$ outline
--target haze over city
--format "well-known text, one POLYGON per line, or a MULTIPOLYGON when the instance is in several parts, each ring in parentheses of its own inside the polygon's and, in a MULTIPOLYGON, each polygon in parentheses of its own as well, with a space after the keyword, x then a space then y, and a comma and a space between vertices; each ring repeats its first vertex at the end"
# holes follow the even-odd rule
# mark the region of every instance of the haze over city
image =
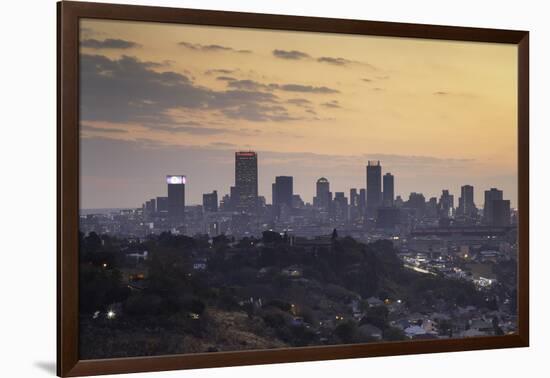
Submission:
POLYGON ((307 33, 92 20, 82 20, 81 39, 81 208, 139 207, 144 199, 165 193, 165 174, 187 175, 186 195, 188 204, 200 204, 204 193, 216 190, 223 196, 234 183, 234 152, 240 150, 255 150, 258 154, 259 193, 271 203, 271 185, 276 176, 294 176, 294 192, 311 203, 318 177, 328 177, 334 192, 365 187, 365 167, 368 160, 380 160, 385 170, 395 176, 395 194, 407 198, 410 192, 422 192, 426 198, 440 195, 442 189, 448 189, 458 198, 462 184, 474 185, 476 205, 483 205, 483 191, 493 187, 502 189, 515 208, 517 195, 516 110, 516 48, 506 45, 307 33))

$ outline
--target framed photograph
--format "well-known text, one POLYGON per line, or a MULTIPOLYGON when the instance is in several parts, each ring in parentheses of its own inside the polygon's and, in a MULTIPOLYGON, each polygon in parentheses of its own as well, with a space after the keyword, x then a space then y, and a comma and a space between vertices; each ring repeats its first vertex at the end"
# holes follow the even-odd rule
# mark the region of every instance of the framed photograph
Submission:
POLYGON ((518 31, 120 5, 62 1, 58 7, 58 376, 75 376, 394 355, 529 346, 529 276, 528 31, 518 31))

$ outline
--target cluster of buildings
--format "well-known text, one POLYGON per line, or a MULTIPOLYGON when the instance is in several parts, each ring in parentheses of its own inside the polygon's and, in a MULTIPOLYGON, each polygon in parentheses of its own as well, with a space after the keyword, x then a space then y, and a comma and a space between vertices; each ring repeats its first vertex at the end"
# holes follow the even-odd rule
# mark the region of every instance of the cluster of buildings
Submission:
POLYGON ((294 192, 292 176, 276 176, 272 185, 272 204, 266 203, 265 197, 258 194, 258 153, 251 151, 235 152, 235 180, 228 193, 220 197, 216 190, 203 194, 202 205, 186 205, 186 175, 166 175, 167 195, 147 200, 141 208, 124 210, 109 214, 82 214, 81 225, 84 232, 92 230, 137 237, 168 230, 189 235, 207 234, 213 237, 222 233, 239 238, 245 236, 257 236, 267 229, 310 238, 330 233, 335 227, 341 235, 348 235, 365 241, 382 236, 402 235, 424 227, 511 227, 515 222, 515 216, 510 207, 510 201, 504 199, 502 190, 494 188, 485 191, 483 210, 477 208, 474 201, 474 188, 470 185, 463 185, 456 207, 453 194, 443 189, 439 198, 434 197, 426 199, 422 193, 411 193, 406 201, 395 194, 395 176, 388 172, 383 175, 380 161, 369 161, 366 167, 366 188, 349 188, 349 193, 331 191, 329 179, 322 177, 317 180, 315 195, 311 202, 305 202, 298 193, 294 192))

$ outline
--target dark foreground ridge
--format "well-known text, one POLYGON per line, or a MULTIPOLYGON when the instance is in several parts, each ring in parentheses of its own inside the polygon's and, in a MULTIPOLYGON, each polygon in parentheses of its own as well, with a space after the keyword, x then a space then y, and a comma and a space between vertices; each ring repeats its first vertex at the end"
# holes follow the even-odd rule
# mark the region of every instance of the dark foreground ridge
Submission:
POLYGON ((499 283, 484 288, 464 279, 447 278, 440 274, 422 272, 407 268, 390 241, 382 240, 367 244, 360 243, 349 237, 338 238, 337 231, 299 246, 284 234, 266 231, 261 238, 230 239, 222 235, 212 239, 163 233, 141 241, 114 238, 107 235, 81 235, 80 298, 81 329, 80 350, 82 359, 155 355, 387 341, 412 339, 461 337, 504 334, 515 331, 515 262, 494 264, 499 283))

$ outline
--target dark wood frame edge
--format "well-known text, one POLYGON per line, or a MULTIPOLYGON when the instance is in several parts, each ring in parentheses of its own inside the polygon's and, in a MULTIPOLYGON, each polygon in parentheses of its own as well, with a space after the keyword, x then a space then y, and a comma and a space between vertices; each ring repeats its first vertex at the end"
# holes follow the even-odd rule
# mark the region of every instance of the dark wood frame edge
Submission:
POLYGON ((292 362, 473 350, 529 346, 529 32, 518 31, 351 20, 167 8, 63 1, 57 4, 58 25, 57 32, 57 211, 57 376, 75 376, 109 374, 292 362), (80 18, 93 18, 256 28, 434 39, 488 42, 514 44, 518 45, 518 202, 520 211, 519 236, 520 247, 518 273, 518 307, 519 311, 518 334, 494 337, 346 345, 194 354, 97 360, 78 360, 78 255, 73 252, 78 250, 79 165, 78 102, 78 23, 80 18))

